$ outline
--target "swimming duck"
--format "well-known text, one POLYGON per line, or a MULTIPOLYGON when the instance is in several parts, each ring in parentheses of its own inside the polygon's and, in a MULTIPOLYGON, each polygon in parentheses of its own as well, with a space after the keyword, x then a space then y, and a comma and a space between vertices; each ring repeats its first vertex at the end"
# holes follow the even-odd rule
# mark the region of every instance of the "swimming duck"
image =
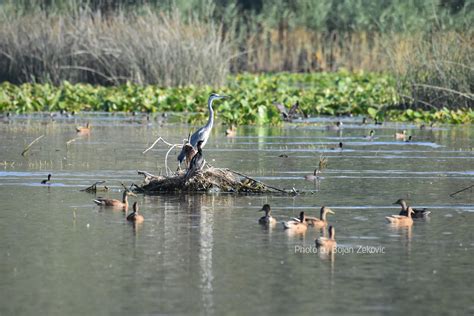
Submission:
POLYGON ((306 175, 304 176, 306 180, 310 181, 314 181, 318 179, 319 172, 320 174, 319 168, 315 168, 317 169, 314 169, 313 174, 306 175))
POLYGON ((367 139, 372 140, 374 137, 375 132, 374 130, 370 130, 369 135, 364 137, 367 139))
POLYGON ((319 248, 324 248, 330 250, 336 248, 337 244, 335 238, 335 229, 333 226, 329 226, 328 230, 329 234, 329 238, 324 237, 320 237, 316 239, 316 246, 319 248))
MULTIPOLYGON (((399 215, 406 216, 408 215, 407 208, 408 210, 408 206, 405 200, 403 199, 399 199, 394 203, 392 204, 396 205, 400 205, 401 206, 401 210, 399 214, 399 215)), ((424 209, 413 209, 414 213, 412 216, 414 218, 424 218, 431 214, 431 211, 427 211, 426 208, 422 208, 424 209)))
POLYGON ((414 214, 413 208, 409 207, 407 209, 407 216, 399 215, 395 215, 387 216, 385 217, 389 223, 399 226, 411 226, 413 223, 412 214, 414 214))
POLYGON ((232 124, 231 127, 226 130, 225 133, 227 137, 235 137, 236 135, 236 130, 237 132, 235 125, 232 124))
POLYGON ((143 215, 139 214, 138 211, 138 202, 134 202, 133 207, 133 212, 128 215, 126 219, 129 221, 131 221, 137 223, 141 223, 145 220, 144 219, 143 215))
POLYGON ((258 219, 259 224, 266 225, 270 225, 268 226, 274 225, 277 223, 276 219, 270 215, 271 213, 271 209, 269 204, 264 204, 266 205, 263 205, 262 209, 258 211, 264 211, 265 213, 265 215, 258 219))
POLYGON ((299 218, 294 218, 290 221, 282 222, 284 229, 287 229, 292 232, 297 233, 302 233, 306 232, 307 228, 307 224, 305 220, 305 213, 302 211, 300 214, 299 218))
POLYGON ((407 135, 405 134, 407 133, 406 130, 403 130, 402 133, 396 132, 395 135, 395 139, 398 140, 405 140, 407 135))
POLYGON ((330 125, 326 126, 326 130, 333 131, 337 131, 341 129, 342 129, 343 122, 339 121, 335 123, 337 124, 335 125, 330 125))
POLYGON ((90 133, 91 127, 89 122, 87 122, 86 126, 80 126, 76 127, 76 132, 80 134, 86 134, 90 133))
POLYGON ((322 228, 327 226, 327 221, 326 217, 328 213, 335 214, 330 208, 323 206, 322 206, 320 210, 320 216, 319 218, 315 217, 305 217, 306 223, 311 226, 313 226, 317 228, 322 228))
POLYGON ((201 140, 197 143, 197 152, 193 157, 190 163, 189 167, 185 176, 187 180, 188 179, 193 176, 203 168, 205 163, 205 160, 203 156, 202 149, 202 145, 205 141, 201 140))
POLYGON ((48 184, 51 180, 51 174, 48 174, 48 175, 47 179, 42 180, 41 183, 42 184, 48 184))
POLYGON ((94 200, 93 200, 97 205, 102 206, 118 208, 122 208, 126 210, 128 209, 128 196, 136 196, 134 193, 128 190, 123 191, 123 196, 122 201, 115 199, 108 199, 100 197, 99 197, 94 200))

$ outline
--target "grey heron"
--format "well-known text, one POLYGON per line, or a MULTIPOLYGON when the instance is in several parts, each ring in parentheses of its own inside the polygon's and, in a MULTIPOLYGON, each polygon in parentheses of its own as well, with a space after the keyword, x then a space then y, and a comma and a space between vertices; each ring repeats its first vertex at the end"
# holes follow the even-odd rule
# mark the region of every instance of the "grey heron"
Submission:
POLYGON ((186 173, 186 179, 190 178, 191 177, 203 168, 205 161, 202 152, 202 146, 204 142, 203 140, 199 140, 198 144, 197 145, 197 152, 193 157, 190 162, 189 167, 186 173))
MULTIPOLYGON (((214 112, 212 106, 213 101, 217 99, 227 98, 228 96, 220 95, 213 93, 209 96, 208 103, 209 117, 206 125, 200 128, 190 136, 189 143, 194 147, 196 147, 199 141, 203 141, 201 148, 205 146, 209 138, 213 125, 214 120, 213 115, 214 112)), ((180 164, 181 164, 186 157, 185 147, 184 146, 177 158, 180 164)))

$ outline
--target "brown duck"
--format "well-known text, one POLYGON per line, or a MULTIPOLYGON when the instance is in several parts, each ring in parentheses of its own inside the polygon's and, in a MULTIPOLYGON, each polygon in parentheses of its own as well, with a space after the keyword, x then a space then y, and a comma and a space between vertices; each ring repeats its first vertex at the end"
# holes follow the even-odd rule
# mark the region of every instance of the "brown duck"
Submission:
POLYGON ((413 225, 413 222, 412 215, 414 212, 412 208, 408 206, 407 211, 408 215, 407 216, 399 215, 395 215, 387 216, 386 218, 389 223, 398 226, 409 226, 413 225))
POLYGON ((121 201, 117 199, 108 199, 100 197, 99 197, 94 200, 93 200, 97 205, 101 206, 119 208, 128 209, 128 196, 136 196, 134 193, 128 190, 123 191, 123 196, 122 201, 121 201))
POLYGON ((133 207, 133 212, 128 215, 126 219, 129 221, 137 223, 141 223, 145 220, 144 219, 143 215, 139 214, 138 211, 138 202, 134 202, 133 207))
POLYGON ((309 216, 305 217, 305 219, 308 225, 313 226, 317 228, 322 228, 326 227, 328 222, 326 218, 328 213, 332 214, 336 214, 329 208, 324 206, 320 208, 320 216, 319 218, 315 217, 311 217, 309 216))

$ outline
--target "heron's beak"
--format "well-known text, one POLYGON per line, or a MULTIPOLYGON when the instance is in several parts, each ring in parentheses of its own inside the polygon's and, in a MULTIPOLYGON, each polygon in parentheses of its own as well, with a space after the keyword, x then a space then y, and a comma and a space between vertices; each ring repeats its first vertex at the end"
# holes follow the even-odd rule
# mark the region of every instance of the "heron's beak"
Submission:
POLYGON ((264 211, 263 207, 262 209, 258 210, 258 212, 264 211))
POLYGON ((327 211, 328 213, 335 214, 335 212, 329 209, 327 211))
POLYGON ((138 196, 134 193, 130 191, 128 194, 131 196, 133 196, 137 197, 138 196))
POLYGON ((393 205, 396 205, 400 203, 394 202, 393 205))
POLYGON ((230 98, 230 96, 225 95, 221 95, 218 97, 223 98, 230 98))

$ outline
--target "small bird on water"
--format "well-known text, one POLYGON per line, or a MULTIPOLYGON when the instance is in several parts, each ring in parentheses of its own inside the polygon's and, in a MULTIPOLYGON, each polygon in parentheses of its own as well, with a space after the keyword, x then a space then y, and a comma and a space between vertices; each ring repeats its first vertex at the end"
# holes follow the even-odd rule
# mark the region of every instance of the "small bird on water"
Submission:
MULTIPOLYGON (((401 206, 401 210, 399 214, 400 215, 404 216, 408 216, 408 209, 409 207, 404 199, 398 199, 397 201, 392 204, 396 205, 400 205, 401 206)), ((424 218, 431 214, 431 211, 429 211, 425 208, 421 209, 413 209, 414 213, 412 216, 414 218, 424 218)))
POLYGON ((260 223, 258 224, 272 226, 276 224, 276 219, 270 215, 271 213, 271 209, 269 204, 265 204, 259 211, 264 211, 265 213, 265 215, 259 218, 258 222, 260 223))
POLYGON ((41 183, 42 184, 49 184, 51 180, 51 174, 48 174, 48 175, 47 179, 42 180, 41 183))
POLYGON ((144 219, 143 215, 139 214, 138 211, 138 202, 134 202, 133 207, 133 212, 128 215, 126 219, 129 221, 137 223, 141 223, 145 220, 144 219))

